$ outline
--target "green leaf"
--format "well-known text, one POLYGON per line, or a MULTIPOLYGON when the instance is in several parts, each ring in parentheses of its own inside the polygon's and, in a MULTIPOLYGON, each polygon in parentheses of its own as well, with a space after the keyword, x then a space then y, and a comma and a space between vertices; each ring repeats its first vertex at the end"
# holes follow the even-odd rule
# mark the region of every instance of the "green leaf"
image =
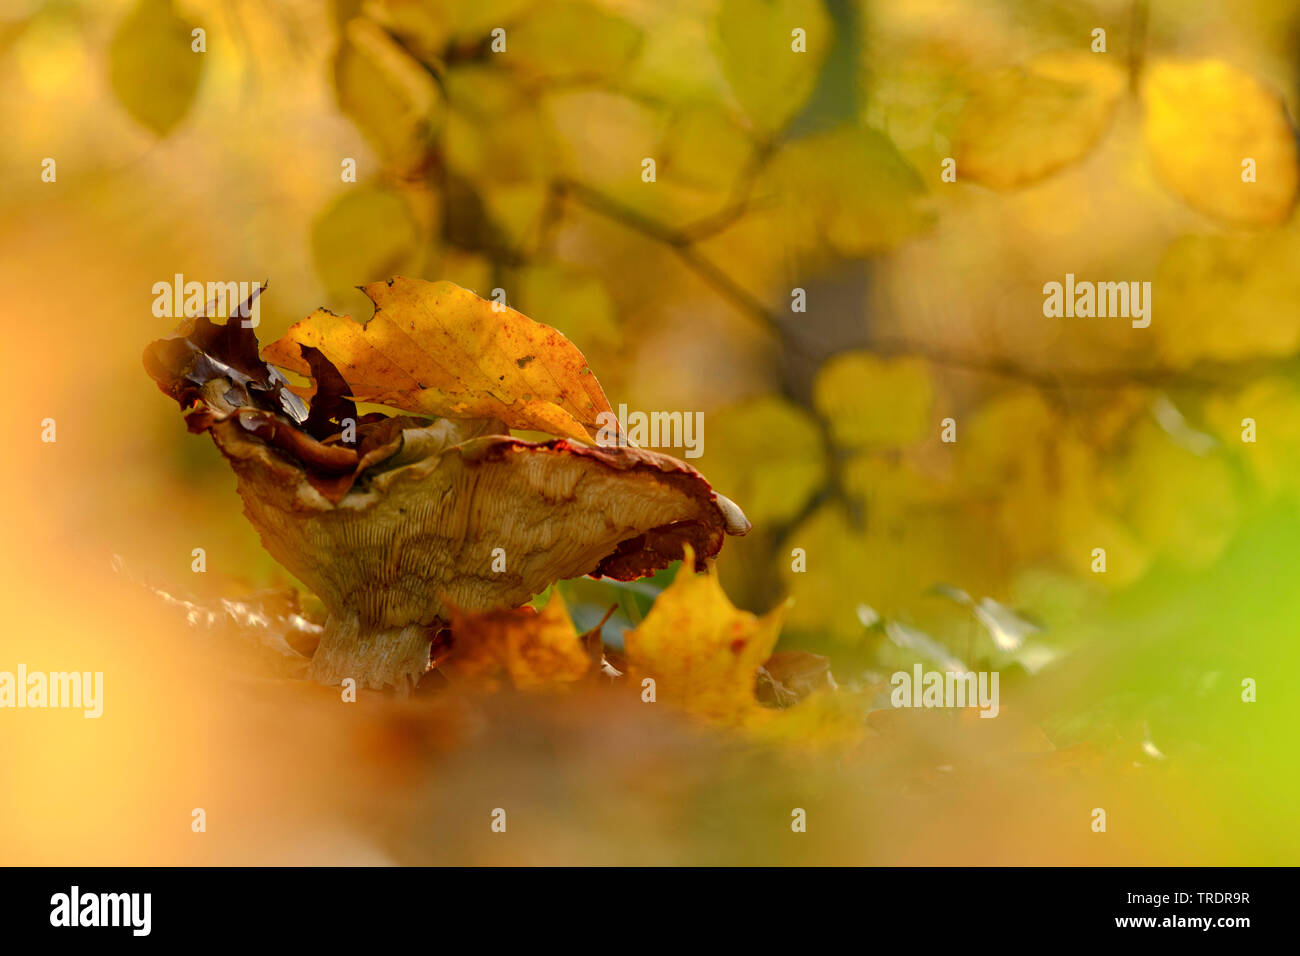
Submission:
POLYGON ((819 370, 814 387, 815 405, 829 422, 836 441, 846 447, 899 446, 920 440, 936 428, 932 413, 934 392, 928 368, 923 360, 908 357, 884 359, 866 352, 846 352, 832 358, 819 370))
POLYGON ((723 0, 718 17, 718 57, 735 96, 756 128, 770 133, 782 129, 807 99, 813 88, 830 44, 831 24, 820 0, 723 0), (803 30, 804 53, 795 51, 794 30, 803 30))
POLYGON ((796 517, 826 479, 826 459, 821 435, 814 418, 803 409, 771 394, 723 410, 710 417, 710 435, 704 446, 709 450, 702 466, 716 488, 740 504, 752 522, 759 526, 786 521, 796 517))

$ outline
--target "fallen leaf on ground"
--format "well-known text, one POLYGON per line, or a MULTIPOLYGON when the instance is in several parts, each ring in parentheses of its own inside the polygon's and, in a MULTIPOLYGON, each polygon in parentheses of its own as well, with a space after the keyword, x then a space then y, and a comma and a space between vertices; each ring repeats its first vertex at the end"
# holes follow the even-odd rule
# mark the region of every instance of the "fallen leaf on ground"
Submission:
POLYGON ((450 607, 452 650, 439 669, 452 684, 491 690, 500 688, 503 677, 519 690, 549 689, 578 681, 587 675, 591 662, 587 648, 572 621, 559 590, 553 590, 545 607, 539 612, 530 607, 474 613, 450 607))
POLYGON ((770 715, 756 700, 756 682, 759 669, 771 656, 784 618, 783 606, 761 617, 736 608, 727 597, 714 574, 696 575, 688 558, 670 586, 662 592, 641 624, 626 635, 625 644, 633 678, 638 682, 649 676, 656 681, 656 700, 670 702, 694 715, 724 723, 739 724, 755 723, 770 715))

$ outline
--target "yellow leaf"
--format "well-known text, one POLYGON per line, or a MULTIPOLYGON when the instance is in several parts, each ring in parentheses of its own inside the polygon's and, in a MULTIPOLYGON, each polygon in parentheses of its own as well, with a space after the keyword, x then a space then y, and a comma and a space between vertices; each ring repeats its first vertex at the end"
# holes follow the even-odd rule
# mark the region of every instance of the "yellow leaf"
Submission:
POLYGON ((687 0, 673 3, 619 3, 620 14, 635 22, 641 33, 641 43, 636 57, 621 80, 628 89, 652 90, 665 102, 716 102, 726 95, 727 83, 716 54, 715 26, 709 15, 717 10, 717 0, 687 0))
POLYGON ((655 157, 663 129, 663 118, 653 108, 630 97, 599 89, 561 89, 543 97, 543 109, 563 170, 575 180, 620 194, 620 198, 648 193, 650 197, 644 200, 648 209, 653 209, 655 189, 642 181, 643 159, 655 157))
POLYGON ((881 581, 875 573, 882 560, 864 533, 856 528, 844 507, 837 502, 828 502, 820 507, 787 536, 781 557, 782 579, 793 602, 788 615, 791 627, 805 633, 832 638, 844 643, 856 643, 865 633, 857 615, 857 607, 864 602, 879 606, 881 591, 870 592, 868 588, 879 587, 881 581), (805 566, 797 569, 791 556, 795 549, 802 550, 805 566))
POLYGON ((588 673, 590 657, 572 621, 560 592, 554 588, 545 607, 539 612, 526 608, 475 613, 451 608, 452 650, 448 659, 437 668, 453 682, 495 689, 501 674, 505 674, 517 690, 549 689, 580 680, 588 673))
POLYGON ((1217 453, 1199 455, 1175 445, 1154 423, 1144 422, 1131 438, 1132 450, 1123 463, 1120 486, 1129 491, 1125 515, 1144 543, 1176 563, 1192 567, 1210 565, 1230 539, 1237 524, 1238 510, 1232 475, 1224 459, 1217 453))
POLYGON ((854 124, 817 133, 786 145, 776 154, 757 188, 759 202, 774 201, 780 204, 780 222, 788 243, 808 247, 824 244, 841 257, 860 257, 886 250, 925 228, 930 215, 920 201, 926 192, 919 176, 883 133, 854 124))
POLYGON ((911 358, 883 359, 866 352, 848 352, 836 356, 827 362, 818 373, 814 387, 814 400, 818 410, 829 420, 835 440, 845 447, 900 445, 920 440, 939 426, 932 420, 933 388, 926 364, 922 360, 911 358))
POLYGON ((958 180, 971 180, 998 189, 1010 189, 1033 183, 1082 158, 1090 151, 1106 129, 1125 86, 1122 71, 1105 58, 1089 53, 1060 53, 1038 56, 1025 64, 993 72, 979 79, 959 119, 955 145, 958 180))
POLYGON ((512 250, 536 250, 549 194, 544 183, 506 183, 500 184, 483 182, 479 184, 485 211, 490 221, 498 230, 503 243, 512 250))
POLYGON ((450 3, 442 5, 450 22, 451 35, 457 40, 487 42, 493 29, 511 27, 533 4, 532 0, 476 0, 471 3, 450 3))
POLYGON ((1090 499, 1062 499, 1060 506, 1060 557, 1065 564, 1077 574, 1113 590, 1121 590, 1136 581, 1148 570, 1152 554, 1123 522, 1090 499), (1099 548, 1105 552, 1105 573, 1096 573, 1094 551, 1099 548))
POLYGON ((839 752, 850 750, 863 741, 867 734, 866 705, 857 695, 837 690, 822 690, 795 705, 777 712, 772 719, 761 722, 754 729, 758 738, 769 742, 815 752, 839 752))
MULTIPOLYGON (((986 503, 994 529, 1008 552, 1018 560, 1033 560, 1055 552, 1057 545, 1057 517, 1061 495, 1058 456, 1067 424, 1038 390, 1019 388, 996 395, 974 410, 955 449, 958 472, 956 483, 972 503, 986 503)), ((1090 449, 1080 448, 1089 455, 1087 464, 1092 464, 1090 449)))
POLYGON ((717 106, 693 102, 682 105, 674 112, 655 154, 658 158, 659 187, 673 190, 664 199, 664 208, 652 208, 652 215, 672 222, 703 219, 719 213, 736 202, 733 190, 753 161, 755 148, 751 134, 741 127, 732 116, 717 106))
POLYGON ((707 445, 706 466, 718 486, 743 503, 747 514, 757 524, 782 522, 796 516, 825 480, 825 452, 820 432, 815 421, 809 413, 777 396, 769 394, 720 411, 710 419, 712 436, 707 445))
POLYGON ((927 594, 936 583, 951 582, 972 593, 991 593, 1003 571, 1002 545, 976 511, 962 505, 946 508, 913 507, 901 513, 864 515, 860 529, 843 503, 832 501, 822 506, 785 538, 781 574, 793 602, 788 621, 791 631, 852 644, 860 642, 866 633, 858 613, 864 603, 887 617, 915 617, 935 604, 927 594), (800 571, 789 556, 796 547, 806 554, 806 568, 800 571))
POLYGON ((659 595, 645 619, 625 637, 626 653, 636 682, 648 677, 656 681, 656 700, 672 703, 699 717, 730 724, 744 724, 761 720, 767 715, 755 697, 757 671, 770 656, 778 638, 785 611, 780 607, 761 617, 734 607, 713 574, 695 575, 693 555, 689 550, 673 583, 659 595))
POLYGON ((1253 77, 1219 60, 1190 62, 1156 61, 1147 68, 1142 91, 1145 110, 1145 137, 1156 171, 1167 187, 1196 210, 1232 222, 1253 225, 1279 224, 1288 218, 1297 196, 1297 153, 1295 135, 1280 97, 1253 77), (1243 182, 1243 161, 1254 160, 1255 182, 1243 182))
MULTIPOLYGON (((679 167, 675 158, 683 144, 667 132, 673 115, 651 103, 603 89, 569 88, 564 86, 543 95, 541 113, 548 125, 546 140, 553 144, 555 161, 564 178, 573 180, 579 204, 591 201, 583 195, 588 188, 637 215, 668 228, 693 222, 717 212, 728 194, 728 187, 699 182, 699 164, 688 162, 679 167)), ((731 147, 718 142, 717 162, 732 163, 731 147)), ((528 144, 528 152, 539 153, 535 144, 528 144)))
POLYGON ((1186 368, 1199 360, 1227 362, 1261 356, 1290 356, 1300 347, 1300 271, 1294 267, 1300 252, 1300 225, 1294 222, 1279 230, 1232 235, 1189 235, 1178 238, 1164 252, 1152 287, 1158 290, 1161 314, 1148 330, 1155 335, 1155 351, 1168 363, 1186 368))
POLYGON ((480 289, 491 290, 493 267, 491 261, 483 254, 461 250, 450 246, 444 246, 439 252, 434 272, 445 280, 477 294, 480 289))
POLYGON ((792 287, 798 285, 798 268, 800 245, 818 243, 815 225, 794 236, 790 234, 792 224, 785 208, 776 202, 768 206, 753 209, 722 230, 697 242, 696 246, 705 258, 745 287, 773 297, 779 295, 788 296, 792 287), (771 237, 780 235, 784 239, 775 243, 771 237))
POLYGON ((517 62, 523 71, 534 78, 555 81, 592 81, 613 76, 622 71, 635 52, 640 39, 640 31, 625 20, 586 2, 550 2, 536 7, 528 18, 509 31, 507 50, 513 63, 517 62))
POLYGON ((342 26, 359 14, 384 25, 391 33, 402 38, 402 43, 419 56, 439 56, 446 48, 449 40, 455 11, 447 5, 430 4, 420 0, 341 0, 333 5, 338 22, 342 26), (362 15, 362 6, 368 9, 362 15))
POLYGON ((442 138, 447 166, 482 192, 488 184, 526 184, 540 189, 552 173, 553 152, 549 145, 550 135, 538 102, 506 74, 493 67, 469 63, 447 70, 444 81, 449 107, 442 138))
POLYGON ((1300 488, 1300 386, 1283 376, 1271 376, 1252 383, 1235 395, 1213 396, 1207 402, 1206 413, 1207 421, 1228 448, 1237 448, 1249 463, 1256 479, 1267 493, 1277 493, 1283 490, 1300 488), (1245 434, 1252 426, 1247 421, 1253 422, 1253 441, 1244 441, 1245 434))
POLYGON ((912 510, 932 510, 952 500, 958 490, 945 475, 937 474, 926 462, 911 454, 900 455, 892 449, 880 451, 864 451, 855 453, 844 460, 841 470, 841 485, 846 495, 861 502, 867 513, 876 516, 904 516, 912 510))
POLYGON ((583 426, 598 428, 597 416, 611 407, 580 351, 558 332, 504 306, 499 307, 450 282, 433 283, 397 277, 386 282, 373 282, 362 289, 376 305, 375 315, 364 325, 322 309, 290 328, 287 334, 262 352, 266 360, 306 375, 309 369, 299 350, 302 345, 318 348, 341 372, 357 401, 370 401, 430 416, 457 418, 495 418, 514 428, 529 429, 586 442, 591 441, 583 426))

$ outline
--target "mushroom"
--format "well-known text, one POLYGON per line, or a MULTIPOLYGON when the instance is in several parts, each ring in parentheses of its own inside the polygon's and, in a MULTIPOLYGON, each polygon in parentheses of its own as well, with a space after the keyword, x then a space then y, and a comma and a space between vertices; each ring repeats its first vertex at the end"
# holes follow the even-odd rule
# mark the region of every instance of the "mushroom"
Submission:
MULTIPOLYGON (((201 319, 188 320, 173 337, 151 344, 144 363, 163 391, 180 401, 192 431, 208 431, 237 476, 245 513, 270 554, 318 595, 329 613, 308 676, 329 685, 351 677, 361 687, 410 691, 430 666, 430 641, 455 608, 470 612, 519 607, 557 580, 585 575, 627 580, 643 577, 681 558, 688 545, 700 569, 721 547, 725 534, 746 534, 750 525, 737 505, 713 491, 700 472, 674 457, 632 447, 589 446, 565 438, 536 442, 511 437, 502 423, 491 419, 440 419, 430 422, 404 416, 367 419, 357 448, 304 432, 306 410, 272 366, 248 363, 247 333, 201 319), (236 347, 246 360, 236 364, 229 355, 236 347)), ((326 401, 319 378, 313 404, 326 401)))

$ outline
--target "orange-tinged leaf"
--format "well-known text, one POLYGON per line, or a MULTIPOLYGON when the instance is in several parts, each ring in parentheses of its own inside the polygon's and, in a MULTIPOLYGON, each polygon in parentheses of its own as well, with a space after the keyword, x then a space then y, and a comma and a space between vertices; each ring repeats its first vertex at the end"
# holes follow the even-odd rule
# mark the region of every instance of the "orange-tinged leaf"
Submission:
POLYGON ((585 677, 592 662, 587 649, 572 621, 559 590, 553 590, 546 606, 539 612, 529 608, 474 613, 451 607, 452 653, 439 669, 453 683, 463 683, 495 689, 503 674, 517 690, 547 689, 577 681, 585 677))
POLYGON ((1149 65, 1141 91, 1145 108, 1145 136, 1156 171, 1164 184, 1194 209, 1227 221, 1256 226, 1277 225, 1287 220, 1296 201, 1298 182, 1296 140, 1284 103, 1277 93, 1249 74, 1217 60, 1182 62, 1162 60, 1149 65), (1243 178, 1243 163, 1248 159, 1255 168, 1255 177, 1249 181, 1243 178))
POLYGON ((723 591, 715 575, 693 573, 694 563, 690 551, 672 584, 661 593, 640 625, 626 635, 625 645, 633 676, 639 682, 648 676, 656 681, 656 700, 671 702, 696 716, 728 724, 753 724, 771 715, 756 702, 757 671, 772 654, 786 612, 782 606, 761 617, 736 608, 723 591))
POLYGON ((534 430, 590 443, 589 431, 598 428, 597 416, 611 408, 581 352, 559 332, 506 307, 497 306, 450 282, 429 282, 398 277, 362 288, 377 308, 365 325, 322 309, 290 328, 286 335, 263 350, 265 360, 307 375, 309 370, 299 346, 316 347, 343 374, 355 400, 374 402, 421 414, 441 417, 497 419, 514 428, 534 430))

